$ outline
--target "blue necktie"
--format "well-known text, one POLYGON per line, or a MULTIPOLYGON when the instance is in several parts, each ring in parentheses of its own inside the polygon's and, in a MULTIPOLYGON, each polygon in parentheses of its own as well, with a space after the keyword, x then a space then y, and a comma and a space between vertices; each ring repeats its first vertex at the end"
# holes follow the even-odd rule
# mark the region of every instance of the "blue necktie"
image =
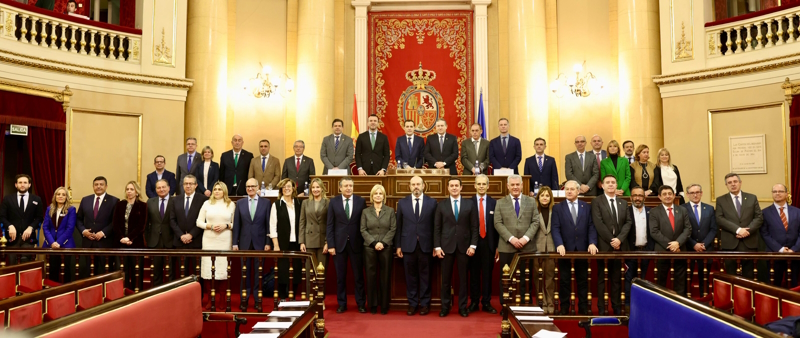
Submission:
POLYGON ((458 200, 454 200, 454 210, 455 220, 458 221, 458 216, 459 212, 458 205, 458 200))
POLYGON ((191 171, 192 163, 192 157, 194 156, 188 155, 187 156, 188 160, 187 161, 187 168, 190 172, 191 171))
POLYGON ((741 217, 741 210, 742 206, 739 200, 739 196, 735 196, 735 206, 737 211, 738 217, 742 218, 741 217))
POLYGON ((416 198, 415 210, 414 211, 418 219, 420 215, 419 213, 419 209, 420 199, 418 198, 416 198))
POLYGON ((188 217, 188 214, 190 206, 189 201, 190 201, 190 197, 188 196, 186 197, 185 210, 185 217, 188 217))
POLYGON ((540 172, 542 172, 543 169, 542 156, 538 156, 538 164, 540 172))
POLYGON ((698 205, 694 205, 694 212, 697 222, 698 226, 700 223, 700 217, 698 211, 698 205))
POLYGON ((503 152, 505 153, 507 149, 507 137, 504 137, 502 138, 503 142, 503 152))
POLYGON ((412 151, 412 148, 411 137, 408 137, 407 145, 408 147, 409 155, 409 157, 412 151))
POLYGON ((166 198, 162 198, 161 200, 160 209, 159 208, 161 218, 163 219, 165 212, 165 202, 166 198))
POLYGON ((338 150, 339 140, 339 136, 336 136, 335 139, 335 150, 338 150))
POLYGON ((266 157, 264 156, 262 156, 262 172, 265 171, 265 165, 266 157))
POLYGON ((583 154, 581 154, 579 155, 581 164, 581 170, 583 170, 584 164, 584 159, 583 154))
POLYGON ((519 217, 520 207, 519 203, 519 199, 518 198, 514 198, 515 202, 515 209, 517 217, 519 217))

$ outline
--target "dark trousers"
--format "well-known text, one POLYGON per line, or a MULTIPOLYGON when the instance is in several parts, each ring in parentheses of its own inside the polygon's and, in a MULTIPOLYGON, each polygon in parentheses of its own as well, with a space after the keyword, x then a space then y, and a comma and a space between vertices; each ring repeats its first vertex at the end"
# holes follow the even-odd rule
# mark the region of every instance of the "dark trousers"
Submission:
MULTIPOLYGON (((499 252, 498 262, 501 268, 501 277, 502 277, 502 268, 508 265, 510 268, 510 265, 516 252, 512 253, 507 253, 499 252)), ((520 286, 516 293, 516 294, 521 296, 522 299, 524 299, 524 294, 530 291, 528 283, 519 280, 520 286)), ((522 273, 527 267, 531 267, 532 265, 530 260, 524 261, 520 260, 517 268, 521 271, 521 275, 520 275, 522 279, 524 279, 522 276, 525 273, 522 273)), ((502 278, 500 280, 500 301, 501 307, 505 301, 502 296, 503 291, 502 286, 502 278)), ((514 275, 514 271, 511 271, 512 276, 514 275)), ((517 288, 516 284, 511 286, 517 288)))
POLYGON ((647 274, 649 266, 650 261, 646 259, 641 259, 641 275, 638 270, 639 266, 639 261, 635 259, 631 259, 624 261, 628 268, 625 274, 625 296, 626 294, 625 302, 626 306, 630 304, 630 294, 631 290, 632 280, 637 277, 644 279, 647 274))
POLYGON ((798 281, 800 270, 800 260, 791 260, 789 264, 786 260, 773 260, 774 280, 773 285, 781 287, 783 284, 784 274, 787 278, 791 277, 791 282, 787 281, 787 287, 792 288, 800 285, 800 281, 798 281), (791 275, 787 275, 787 268, 790 264, 791 268, 791 275))
POLYGON ((124 287, 133 290, 137 289, 142 290, 143 288, 144 270, 143 261, 143 257, 128 256, 124 256, 122 260, 124 268, 124 287))
MULTIPOLYGON (((742 271, 741 275, 746 278, 750 279, 754 279, 754 264, 753 260, 741 260, 741 267, 742 271)), ((737 261, 734 259, 725 259, 724 262, 725 273, 733 275, 736 275, 737 267, 737 261)), ((740 240, 736 248, 732 250, 724 250, 727 251, 750 252, 757 252, 757 249, 752 249, 746 246, 743 241, 740 240)))
MULTIPOLYGON (((298 296, 299 286, 302 280, 302 270, 304 262, 300 259, 278 258, 278 292, 279 298, 284 299, 289 298, 289 285, 292 285, 294 291, 294 296, 298 296), (290 259, 293 271, 289 271, 290 263, 290 259)), ((286 248, 282 247, 281 250, 288 251, 300 251, 300 244, 296 242, 290 242, 286 248)))
POLYGON ((483 239, 479 239, 476 252, 473 256, 469 258, 469 275, 470 297, 472 305, 479 302, 485 306, 490 305, 492 286, 492 273, 494 266, 494 252, 489 246, 488 240, 483 239))
MULTIPOLYGON (((18 230, 16 240, 12 244, 8 245, 9 248, 13 248, 28 249, 34 248, 34 245, 26 241, 21 240, 22 232, 18 230)), ((35 259, 34 255, 16 255, 12 254, 8 256, 9 258, 9 265, 14 265, 19 263, 23 263, 31 261, 35 259)), ((31 232, 31 236, 35 236, 35 232, 31 232)))
POLYGON ((348 241, 341 252, 337 251, 334 257, 334 264, 336 269, 337 279, 337 302, 340 307, 346 307, 347 303, 346 292, 346 285, 347 263, 349 262, 352 267, 354 279, 355 295, 355 299, 358 307, 365 307, 365 297, 363 275, 363 253, 357 253, 352 249, 352 244, 348 241))
POLYGON ((364 253, 366 276, 367 300, 370 309, 374 309, 380 305, 382 311, 389 311, 390 289, 390 280, 392 265, 393 254, 391 246, 386 246, 383 250, 378 251, 370 247, 364 247, 364 253))
POLYGON ((75 262, 74 256, 70 255, 62 255, 52 254, 47 256, 49 265, 48 272, 48 279, 54 281, 64 283, 68 283, 74 280, 75 262), (62 271, 64 274, 62 281, 61 275, 62 271), (62 270, 62 264, 64 265, 62 270))
POLYGON ((697 272, 698 280, 698 288, 699 293, 696 295, 700 297, 704 296, 707 290, 707 281, 705 277, 704 269, 708 269, 708 272, 710 272, 712 260, 691 260, 690 266, 693 270, 697 272))
POLYGON ((446 254, 442 260, 442 278, 441 295, 442 309, 449 311, 452 307, 451 287, 452 283, 453 268, 457 263, 459 282, 458 299, 459 310, 466 310, 468 306, 468 280, 469 258, 465 252, 459 252, 457 248, 456 251, 450 254, 446 254))
MULTIPOLYGON (((672 261, 672 268, 674 269, 673 280, 673 290, 678 294, 682 296, 686 296, 686 273, 687 263, 685 259, 677 259, 672 261)), ((657 276, 659 285, 666 287, 670 271, 670 260, 665 259, 661 259, 657 261, 658 272, 657 276)))
MULTIPOLYGON (((579 313, 588 313, 590 310, 590 305, 588 301, 588 260, 575 259, 574 264, 575 278, 577 286, 577 304, 579 313)), ((570 259, 558 259, 559 277, 559 295, 560 307, 563 314, 564 309, 569 309, 570 305, 572 276, 571 272, 572 266, 570 259)))
POLYGON ((432 263, 432 254, 422 252, 418 242, 417 243, 414 251, 410 253, 403 252, 403 260, 407 290, 407 297, 410 306, 415 308, 419 306, 426 307, 430 307, 431 292, 430 267, 432 263))
MULTIPOLYGON (((241 258, 241 263, 246 272, 246 275, 243 282, 244 286, 242 290, 246 293, 240 300, 240 304, 247 305, 251 296, 255 299, 256 305, 260 300, 257 294, 257 288, 252 287, 258 283, 258 266, 255 264, 256 260, 255 258, 241 258)), ((240 247, 239 250, 254 250, 252 243, 246 248, 240 247)))
MULTIPOLYGON (((619 315, 621 308, 621 260, 612 259, 608 261, 608 277, 610 284, 610 289, 609 298, 615 315, 619 315)), ((606 285, 604 269, 606 268, 606 264, 604 260, 597 260, 597 289, 598 309, 602 313, 608 310, 605 301, 605 297, 606 285)))
POLYGON ((152 279, 153 277, 152 286, 155 287, 161 285, 165 282, 176 280, 177 272, 180 268, 179 258, 177 257, 151 256, 153 264, 153 268, 152 279), (164 275, 165 263, 169 264, 169 271, 167 272, 169 275, 165 281, 164 275))

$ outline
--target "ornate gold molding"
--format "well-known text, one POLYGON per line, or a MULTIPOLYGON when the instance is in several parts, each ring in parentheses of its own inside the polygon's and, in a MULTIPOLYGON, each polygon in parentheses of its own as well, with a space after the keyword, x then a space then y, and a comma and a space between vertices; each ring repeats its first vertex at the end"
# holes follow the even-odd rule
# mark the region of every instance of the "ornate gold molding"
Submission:
POLYGON ((172 50, 166 45, 165 38, 165 30, 166 29, 162 28, 162 35, 161 44, 155 47, 153 55, 154 63, 159 64, 172 65, 172 50))
POLYGON ((68 85, 62 90, 53 89, 31 85, 0 79, 0 90, 2 90, 31 95, 51 98, 58 102, 62 102, 63 111, 66 113, 70 105, 70 99, 73 94, 68 85))
POLYGON ((675 49, 675 61, 693 59, 693 52, 692 41, 686 39, 685 28, 685 24, 682 20, 681 27, 681 39, 676 42, 675 49))
POLYGON ((800 57, 800 52, 786 55, 749 62, 725 66, 704 69, 688 72, 653 76, 652 79, 656 85, 661 85, 697 81, 759 72, 793 66, 800 64, 800 59, 789 60, 777 63, 768 64, 764 64, 769 62, 797 57, 800 57), (689 77, 684 76, 710 72, 720 71, 722 70, 728 70, 724 72, 697 75, 689 77), (739 69, 734 68, 749 66, 758 64, 763 64, 755 67, 739 69))

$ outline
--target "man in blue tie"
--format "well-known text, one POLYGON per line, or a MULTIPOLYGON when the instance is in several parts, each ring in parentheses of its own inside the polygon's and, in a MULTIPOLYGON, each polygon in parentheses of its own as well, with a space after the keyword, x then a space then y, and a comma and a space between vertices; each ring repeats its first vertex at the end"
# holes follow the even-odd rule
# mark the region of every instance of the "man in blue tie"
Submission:
MULTIPOLYGON (((687 189, 689 199, 689 203, 681 205, 689 212, 692 229, 691 235, 687 240, 687 252, 707 252, 713 250, 713 242, 717 233, 717 225, 713 206, 701 202, 703 194, 702 187, 698 184, 691 184, 687 189)), ((711 260, 706 261, 701 259, 691 261, 690 269, 696 265, 696 269, 698 277, 700 296, 704 295, 706 288, 704 272, 704 267, 710 271, 711 260)))
POLYGON ((625 153, 625 156, 629 163, 629 165, 632 165, 635 160, 634 151, 635 151, 635 147, 634 142, 630 140, 626 140, 622 145, 623 149, 625 153))
MULTIPOLYGON (((260 185, 256 179, 252 178, 246 182, 247 197, 240 199, 236 202, 236 210, 234 216, 232 250, 270 250, 270 241, 268 241, 271 204, 270 200, 266 198, 259 198, 257 194, 260 185)), ((241 295, 240 309, 246 313, 250 297, 254 296, 256 309, 261 308, 260 300, 256 294, 255 286, 258 280, 253 257, 242 261, 242 266, 246 266, 247 275, 241 295)))
MULTIPOLYGON (((157 195, 148 199, 147 204, 148 215, 147 219, 148 223, 145 232, 145 237, 148 248, 155 249, 172 249, 174 235, 170 223, 173 211, 170 195, 170 187, 166 179, 160 179, 155 184, 155 190, 157 195)), ((160 285, 164 282, 165 256, 156 256, 151 258, 153 259, 153 287, 160 285)), ((174 280, 176 276, 176 272, 180 266, 178 257, 171 257, 169 264, 169 276, 167 280, 174 280)))
POLYGON ((395 149, 395 157, 398 167, 402 162, 402 168, 422 168, 424 161, 423 153, 424 149, 424 140, 422 137, 415 135, 415 125, 413 120, 404 120, 404 128, 405 134, 397 138, 395 149))
POLYGON ((521 150, 521 144, 518 138, 509 135, 510 126, 507 118, 501 118, 498 123, 500 135, 494 139, 491 140, 489 153, 490 161, 494 169, 513 169, 515 174, 519 174, 518 167, 522 159, 521 150))
POLYGON ((264 138, 263 140, 259 141, 259 155, 254 157, 250 162, 248 174, 248 178, 254 178, 259 188, 263 182, 265 188, 271 186, 276 188, 281 177, 281 168, 280 161, 275 157, 270 155, 270 142, 264 138))
MULTIPOLYGON (((726 251, 749 252, 757 252, 759 243, 759 230, 763 223, 762 211, 759 205, 757 196, 740 191, 742 182, 737 173, 730 173, 725 176, 726 186, 729 192, 717 197, 715 209, 716 222, 721 232, 720 237, 722 250, 726 251)), ((752 260, 741 260, 741 276, 752 279, 754 275, 754 265, 752 260)), ((737 271, 737 260, 728 258, 724 263, 725 271, 732 272, 737 271)))
POLYGON ((323 138, 322 145, 320 151, 320 155, 323 165, 323 175, 327 175, 329 169, 348 169, 354 157, 354 153, 353 140, 348 136, 343 133, 343 120, 336 118, 332 123, 332 129, 333 133, 323 138))
POLYGON ((430 269, 432 262, 434 215, 437 209, 437 200, 424 194, 425 186, 423 179, 419 176, 413 176, 409 183, 409 189, 412 194, 398 201, 396 217, 397 230, 394 239, 397 256, 403 260, 406 282, 406 291, 409 304, 407 313, 410 317, 415 314, 418 308, 420 315, 427 315, 430 310, 431 292, 430 269))
MULTIPOLYGON (((507 188, 511 193, 496 202, 494 217, 494 226, 499 235, 498 248, 499 264, 501 269, 512 262, 513 256, 517 253, 536 252, 537 248, 534 239, 539 227, 539 214, 537 204, 534 198, 522 193, 522 178, 518 175, 512 175, 507 178, 507 188)), ((501 296, 500 303, 505 303, 501 296)), ((521 291, 525 293, 525 285, 521 291)))
POLYGON ((542 138, 536 138, 534 142, 535 155, 526 159, 524 167, 524 175, 530 175, 530 196, 534 196, 534 189, 536 182, 541 186, 547 186, 554 190, 559 190, 558 171, 555 159, 552 157, 544 154, 546 147, 546 141, 542 138))

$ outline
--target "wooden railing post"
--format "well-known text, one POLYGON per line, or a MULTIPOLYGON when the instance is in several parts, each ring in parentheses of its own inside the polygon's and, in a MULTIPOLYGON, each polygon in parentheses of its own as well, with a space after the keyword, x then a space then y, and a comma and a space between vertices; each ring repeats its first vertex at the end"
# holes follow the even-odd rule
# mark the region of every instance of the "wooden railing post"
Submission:
POLYGON ((324 289, 325 283, 325 268, 321 261, 316 268, 315 283, 316 295, 315 295, 317 310, 316 308, 317 313, 315 325, 315 338, 323 338, 325 334, 324 303, 325 299, 325 293, 324 289))
POLYGON ((501 311, 502 318, 501 325, 501 338, 511 338, 511 334, 509 318, 509 305, 512 300, 511 297, 510 286, 511 288, 511 271, 510 267, 506 264, 502 269, 502 285, 501 296, 504 300, 501 311))

